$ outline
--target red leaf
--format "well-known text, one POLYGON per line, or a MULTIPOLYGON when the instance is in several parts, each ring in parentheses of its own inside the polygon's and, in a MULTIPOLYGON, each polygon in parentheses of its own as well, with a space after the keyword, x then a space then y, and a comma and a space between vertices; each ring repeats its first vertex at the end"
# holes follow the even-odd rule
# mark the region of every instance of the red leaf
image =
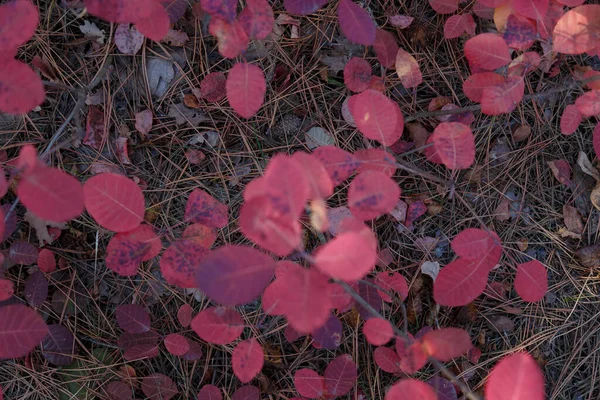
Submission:
POLYGON ((133 304, 127 304, 123 305, 119 305, 116 310, 116 319, 119 327, 128 333, 133 334, 140 334, 149 331, 151 326, 150 316, 146 310, 139 305, 133 304))
POLYGON ((391 323, 385 319, 373 317, 364 322, 363 329, 363 333, 368 342, 373 345, 378 346, 386 344, 394 336, 394 332, 391 323))
POLYGON ((270 4, 265 0, 246 0, 246 6, 238 17, 238 19, 246 33, 250 38, 261 39, 265 39, 271 32, 275 22, 273 10, 270 4))
POLYGON ((323 163, 313 154, 309 154, 302 152, 297 152, 292 155, 292 159, 301 165, 301 169, 306 179, 308 187, 307 199, 323 199, 327 198, 333 194, 333 183, 323 163))
POLYGON ((508 46, 515 49, 524 51, 533 45, 538 36, 537 28, 533 21, 518 15, 512 14, 508 16, 506 27, 502 37, 506 42, 508 46))
POLYGON ((352 42, 368 46, 372 45, 375 41, 376 33, 376 26, 367 12, 356 4, 349 0, 341 0, 338 6, 337 12, 340 28, 343 34, 352 42))
POLYGON ((304 212, 304 208, 309 195, 310 189, 302 164, 287 155, 279 154, 270 159, 264 174, 265 193, 270 200, 274 211, 283 215, 289 215, 297 219, 304 212))
POLYGON ((136 346, 145 345, 157 346, 159 339, 158 334, 152 331, 148 331, 140 334, 131 334, 124 331, 119 337, 117 341, 117 345, 123 350, 127 350, 136 346))
POLYGON ((349 282, 354 282, 364 277, 375 267, 376 257, 376 251, 371 242, 364 238, 360 233, 354 232, 348 232, 340 235, 326 244, 319 247, 314 254, 314 262, 316 267, 324 273, 335 279, 340 279, 349 282))
POLYGON ((204 385, 198 394, 198 396, 197 400, 222 400, 222 394, 221 390, 217 387, 212 385, 204 385))
POLYGON ((28 0, 15 0, 0 6, 0 54, 3 53, 13 51, 18 47, 24 44, 31 39, 35 32, 38 24, 39 16, 37 8, 28 0))
MULTIPOLYGON (((405 300, 408 297, 409 291, 408 285, 405 278, 399 272, 394 272, 390 275, 389 273, 384 271, 377 274, 375 278, 375 283, 379 286, 384 289, 388 292, 396 292, 399 296, 401 300, 405 300)), ((383 301, 389 302, 393 301, 392 297, 378 289, 377 290, 383 301)))
POLYGON ((544 20, 549 4, 549 0, 513 0, 512 4, 512 8, 518 13, 523 16, 535 20, 544 20))
POLYGON ((284 6, 287 11, 292 14, 305 15, 313 13, 325 5, 330 0, 284 0, 284 6))
POLYGON ((52 273, 56 268, 56 262, 54 253, 47 249, 43 249, 39 251, 37 263, 40 270, 46 273, 52 273))
POLYGON ((384 371, 390 373, 397 373, 401 371, 400 366, 400 358, 396 352, 392 348, 386 347, 377 347, 373 354, 373 358, 378 367, 384 371))
POLYGON ((325 387, 329 395, 336 397, 346 395, 354 386, 357 379, 357 366, 353 361, 351 356, 347 354, 339 356, 329 363, 324 373, 325 387))
POLYGON ((195 274, 201 263, 208 254, 208 250, 198 245, 194 240, 184 239, 172 243, 163 254, 160 260, 160 265, 161 273, 168 283, 183 288, 192 288, 196 287, 195 274))
POLYGON ((471 166, 475 158, 475 144, 473 135, 470 128, 466 125, 454 122, 440 123, 435 129, 433 133, 428 139, 427 144, 432 143, 433 146, 426 148, 425 151, 428 160, 436 163, 443 164, 449 169, 465 169, 471 166))
POLYGON ((422 74, 415 58, 410 54, 401 48, 399 48, 396 56, 395 67, 397 73, 402 83, 405 88, 412 88, 418 86, 422 81, 422 74))
MULTIPOLYGON (((364 282, 360 282, 357 284, 358 288, 358 293, 375 311, 380 312, 382 307, 382 299, 378 291, 374 285, 373 287, 374 281, 372 278, 366 278, 364 282)), ((361 317, 365 320, 367 320, 374 317, 370 310, 364 307, 360 303, 356 303, 355 306, 359 313, 361 317)))
POLYGON ((349 100, 349 107, 358 129, 364 136, 370 139, 376 140, 387 146, 391 145, 400 138, 402 131, 399 127, 403 125, 403 117, 397 104, 382 94, 372 89, 368 89, 357 95, 351 96, 349 100))
POLYGON ((186 328, 190 325, 192 317, 193 310, 191 306, 186 303, 184 303, 179 309, 177 315, 178 320, 182 326, 186 328))
POLYGON ((196 279, 197 287, 215 302, 229 306, 239 305, 251 302, 261 294, 273 276, 275 264, 271 257, 253 248, 235 245, 227 245, 210 252, 202 261, 196 273, 196 279))
POLYGON ((392 177, 396 171, 396 160, 391 154, 383 150, 372 148, 368 149, 361 149, 355 152, 355 156, 359 159, 361 163, 358 169, 359 174, 368 171, 378 171, 383 173, 387 176, 392 177))
POLYGON ((351 183, 348 192, 348 206, 353 215, 358 219, 364 221, 373 219, 392 211, 398 202, 400 197, 401 191, 397 183, 383 172, 375 171, 367 171, 358 175, 351 183))
POLYGON ((525 86, 523 77, 517 76, 510 76, 502 83, 488 87, 483 90, 481 101, 481 112, 488 115, 498 115, 511 112, 516 108, 517 104, 521 102, 524 94, 525 86))
POLYGON ((186 339, 190 348, 181 358, 187 361, 196 361, 202 358, 203 354, 202 349, 200 345, 197 341, 188 340, 186 339))
POLYGON ((572 104, 566 106, 561 117, 560 124, 561 129, 561 133, 565 135, 570 135, 576 131, 582 121, 583 117, 576 106, 572 104))
POLYGON ((188 340, 183 336, 179 334, 168 334, 164 340, 165 346, 170 353, 176 356, 182 356, 188 352, 190 347, 188 340))
POLYGON ((490 268, 482 262, 472 261, 463 258, 459 258, 442 268, 434 283, 434 300, 441 305, 453 307, 466 305, 472 301, 483 292, 486 286, 488 276, 490 268))
MULTIPOLYGON (((547 162, 547 163, 551 170, 555 178, 561 183, 568 187, 572 186, 571 175, 571 169, 569 163, 565 160, 553 160, 547 162)), ((594 148, 596 149, 596 145, 594 148)))
POLYGON ((263 73, 260 68, 253 64, 241 63, 236 63, 229 72, 226 84, 227 97, 230 105, 240 116, 247 119, 253 116, 259 110, 263 103, 266 90, 266 82, 263 73))
POLYGON ((197 223, 216 228, 222 228, 227 225, 228 219, 228 206, 220 202, 203 190, 199 189, 194 189, 189 196, 186 206, 184 220, 187 222, 197 223))
POLYGON ((458 9, 458 0, 429 0, 430 5, 437 13, 442 14, 450 14, 456 12, 458 9))
POLYGON ((147 224, 141 224, 135 229, 131 231, 123 233, 118 233, 114 236, 126 239, 149 246, 149 248, 140 261, 149 261, 158 255, 162 249, 162 244, 160 238, 156 234, 151 226, 147 224))
POLYGON ((208 101, 213 102, 218 102, 225 98, 226 94, 226 79, 225 75, 221 72, 214 72, 205 76, 200 85, 200 97, 208 101))
POLYGON ((491 72, 475 73, 465 80, 463 87, 464 94, 471 100, 475 102, 481 102, 483 91, 487 88, 504 82, 505 78, 498 74, 491 72))
POLYGON ((583 80, 592 79, 590 78, 595 78, 595 80, 590 81, 584 86, 589 89, 596 90, 600 90, 600 71, 589 70, 591 71, 586 71, 583 76, 583 80))
POLYGON ((385 400, 410 400, 414 399, 425 400, 437 400, 438 397, 434 390, 428 385, 421 381, 413 379, 403 379, 394 384, 386 394, 385 396, 385 400))
POLYGON ((575 105, 581 114, 585 117, 591 117, 595 116, 600 115, 600 90, 593 90, 588 92, 587 92, 581 96, 575 101, 575 105))
POLYGON ((598 44, 598 35, 600 32, 600 5, 594 4, 589 4, 577 7, 566 12, 559 20, 554 28, 553 35, 553 50, 557 52, 568 54, 581 54, 594 49, 598 44))
POLYGON ((75 350, 75 340, 73 335, 69 329, 61 325, 54 324, 48 326, 48 334, 41 343, 42 354, 49 362, 58 366, 66 366, 72 363, 75 350))
POLYGON ((213 17, 213 19, 222 19, 228 22, 232 22, 236 16, 237 0, 200 0, 201 7, 205 12, 213 17))
POLYGON ((151 244, 137 241, 117 234, 112 237, 106 249, 106 256, 105 260, 107 268, 122 276, 133 276, 137 274, 139 266, 146 255, 151 251, 151 244))
POLYGON ((510 62, 511 58, 507 44, 501 36, 491 33, 482 33, 468 40, 465 44, 464 51, 471 68, 479 68, 490 71, 501 67, 510 62))
POLYGON ((458 256, 468 260, 477 261, 481 261, 490 270, 498 264, 502 250, 502 244, 500 239, 497 234, 491 231, 487 231, 482 229, 470 228, 462 231, 453 239, 451 245, 453 250, 458 256))
POLYGON ((13 283, 9 280, 5 279, 0 279, 0 302, 6 301, 12 297, 14 293, 14 287, 13 283))
POLYGON ((421 340, 425 351, 428 355, 437 359, 443 363, 467 353, 472 346, 469 335, 465 330, 457 328, 443 328, 438 330, 433 330, 425 334, 421 340))
POLYGON ((182 234, 182 239, 189 239, 195 241, 199 245, 204 248, 209 249, 213 245, 217 238, 217 229, 213 228, 200 224, 192 224, 186 228, 182 234))
POLYGON ((157 345, 149 344, 143 344, 139 345, 136 345, 127 349, 123 354, 123 358, 128 361, 134 361, 146 359, 151 359, 157 357, 159 354, 159 349, 157 345))
POLYGON ((109 383, 104 387, 104 391, 106 394, 108 400, 133 400, 132 393, 132 388, 128 385, 121 381, 114 381, 109 383))
POLYGON ((244 323, 240 315, 236 310, 219 307, 211 307, 200 312, 191 322, 191 327, 200 338, 212 344, 227 344, 237 339, 241 334, 244 328, 244 323))
POLYGON ((536 260, 533 260, 528 262, 519 264, 517 267, 517 272, 514 284, 515 289, 522 299, 529 302, 536 302, 542 300, 548 290, 547 273, 545 266, 540 262, 536 260))
POLYGON ((16 241, 11 244, 9 251, 9 257, 12 262, 16 264, 29 265, 36 263, 38 256, 38 252, 36 248, 28 242, 22 241, 16 241))
POLYGON ((233 59, 246 50, 249 43, 249 38, 241 23, 236 20, 232 22, 228 22, 222 19, 216 18, 210 19, 209 28, 209 33, 217 38, 218 44, 219 52, 223 57, 233 59))
POLYGON ((17 187, 17 194, 20 198, 21 202, 33 213, 38 217, 48 221, 57 222, 67 221, 76 217, 84 211, 84 197, 81 186, 78 180, 64 172, 54 168, 41 167, 22 174, 17 187))
POLYGON ((30 275, 25 284, 24 292, 23 293, 28 303, 33 307, 37 308, 41 307, 46 300, 48 295, 49 283, 43 272, 37 271, 30 275))
POLYGON ((154 0, 145 3, 150 12, 149 16, 145 18, 135 20, 135 26, 141 34, 148 38, 155 41, 160 41, 168 34, 171 24, 169 15, 164 8, 159 2, 154 0))
POLYGON ((305 398, 314 399, 322 397, 324 393, 324 378, 312 369, 304 368, 303 369, 297 370, 294 375, 294 384, 299 394, 305 398))
POLYGON ((489 400, 543 400, 545 397, 545 391, 544 378, 540 368, 534 359, 528 353, 517 353, 503 358, 492 370, 485 385, 485 398, 489 400))
POLYGON ((159 373, 155 373, 145 377, 142 379, 141 388, 147 399, 152 400, 169 400, 177 395, 178 391, 176 386, 170 378, 165 375, 159 373))
POLYGON ((344 82, 350 91, 359 93, 369 88, 372 74, 372 69, 370 64, 366 60, 356 57, 352 57, 346 64, 344 70, 344 82))
POLYGON ((240 388, 232 395, 231 400, 260 400, 260 390, 257 386, 248 385, 240 388))
POLYGON ((232 354, 232 368, 237 378, 243 383, 248 383, 261 371, 264 363, 264 355, 263 350, 257 340, 252 338, 238 343, 232 354))
POLYGON ((447 39, 452 39, 460 37, 465 32, 470 35, 474 35, 475 33, 476 24, 471 14, 462 14, 458 15, 453 15, 447 19, 444 25, 444 37, 447 39))
POLYGON ((117 232, 127 232, 133 230, 138 227, 144 218, 145 206, 144 198, 140 187, 132 180, 121 175, 110 173, 103 173, 94 176, 86 181, 83 187, 83 195, 86 209, 92 216, 98 224, 107 229, 117 232))
POLYGON ((16 358, 24 356, 32 350, 44 339, 48 332, 48 327, 42 318, 32 309, 19 304, 5 306, 0 308, 0 359, 16 358))
POLYGON ((147 18, 151 15, 152 8, 148 6, 148 0, 84 0, 84 3, 89 14, 97 16, 110 22, 121 23, 131 23, 142 19, 147 18))
POLYGON ((410 204, 407 212, 405 222, 404 221, 405 226, 410 227, 414 221, 423 215, 427 212, 427 207, 424 202, 425 201, 420 200, 410 204))
POLYGON ((399 46, 398 48, 396 37, 391 33, 387 31, 377 28, 376 33, 375 41, 373 44, 373 48, 381 65, 386 68, 392 68, 395 64, 396 60, 396 56, 398 52, 399 46))
POLYGON ((335 187, 350 177, 360 165, 358 158, 352 154, 334 146, 321 146, 314 150, 313 155, 321 161, 328 173, 335 187))

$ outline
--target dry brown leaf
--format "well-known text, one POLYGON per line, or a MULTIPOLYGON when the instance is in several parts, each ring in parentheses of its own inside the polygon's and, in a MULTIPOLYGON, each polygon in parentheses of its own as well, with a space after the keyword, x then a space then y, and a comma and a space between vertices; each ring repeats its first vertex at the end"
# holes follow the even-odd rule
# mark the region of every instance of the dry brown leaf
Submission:
POLYGON ((563 205, 563 212, 564 222, 566 227, 569 231, 579 235, 583 234, 584 226, 581 216, 575 207, 568 205, 563 205))
POLYGON ((598 182, 598 183, 592 191, 590 195, 590 199, 592 203, 596 209, 600 210, 600 182, 598 182))
POLYGON ((525 124, 518 127, 513 133, 513 140, 516 142, 524 141, 525 140, 530 136, 531 132, 531 128, 529 125, 525 124))
POLYGON ((600 174, 597 169, 593 167, 586 153, 582 151, 581 150, 578 156, 577 164, 579 165, 583 172, 590 176, 597 180, 595 181, 600 181, 600 174))
POLYGON ((501 200, 501 201, 494 212, 494 218, 498 221, 503 222, 508 220, 511 218, 510 209, 509 211, 510 204, 508 200, 504 199, 501 200))
POLYGON ((517 247, 518 247, 520 251, 526 251, 528 247, 528 239, 526 238, 522 238, 517 240, 517 247))
POLYGON ((514 330, 515 326, 514 322, 509 318, 505 316, 497 316, 490 318, 487 322, 490 329, 495 330, 501 333, 506 333, 510 332, 514 330))
POLYGON ((589 246, 576 250, 575 254, 578 258, 583 266, 590 268, 600 266, 600 244, 595 244, 590 246, 589 246))
POLYGON ((560 182, 568 187, 571 186, 571 178, 570 180, 571 173, 571 169, 568 163, 564 160, 554 160, 552 161, 548 161, 547 164, 550 168, 555 178, 560 182))

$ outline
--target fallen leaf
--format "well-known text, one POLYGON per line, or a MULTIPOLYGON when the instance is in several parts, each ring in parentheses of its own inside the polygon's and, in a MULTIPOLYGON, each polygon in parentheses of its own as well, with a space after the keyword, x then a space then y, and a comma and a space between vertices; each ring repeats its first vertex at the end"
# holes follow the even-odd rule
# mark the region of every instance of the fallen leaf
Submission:
POLYGON ((409 27, 414 20, 414 17, 409 16, 405 15, 395 15, 388 17, 390 24, 400 29, 405 29, 409 27))
POLYGON ((600 266, 600 244, 595 244, 590 246, 589 246, 576 250, 575 254, 578 258, 583 266, 590 268, 600 266))
POLYGON ((571 169, 568 163, 564 160, 554 160, 552 161, 548 161, 547 164, 550 168, 555 178, 561 183, 568 187, 571 186, 571 169))
POLYGON ((187 33, 181 31, 170 29, 168 33, 161 41, 166 43, 172 46, 180 47, 185 46, 189 40, 187 33))
POLYGON ((175 75, 174 63, 172 61, 154 57, 147 60, 147 71, 148 81, 151 93, 156 97, 161 97, 166 93, 169 86, 175 75))
POLYGON ((582 170, 583 172, 592 177, 598 181, 600 181, 600 174, 597 169, 593 167, 586 153, 582 151, 579 152, 577 163, 582 170))
POLYGON ((146 110, 139 112, 135 114, 136 123, 135 124, 135 128, 141 133, 144 138, 146 138, 152 127, 153 123, 153 115, 151 110, 146 109, 146 110))
POLYGON ((425 261, 421 266, 421 273, 422 273, 431 277, 434 283, 440 270, 440 266, 439 262, 425 261))
POLYGON ((600 210, 600 182, 597 182, 599 183, 595 186, 590 195, 590 199, 592 203, 596 209, 600 210))
POLYGON ((202 151, 193 149, 190 149, 185 152, 185 155, 187 159, 190 164, 195 165, 200 164, 206 157, 206 156, 202 151))
POLYGON ((104 114, 101 110, 94 106, 88 106, 88 113, 86 123, 86 129, 85 136, 83 140, 83 143, 96 149, 100 150, 105 140, 106 132, 104 114))
POLYGON ((27 211, 24 216, 24 218, 36 232, 36 236, 41 247, 45 244, 51 244, 55 239, 50 233, 48 228, 50 227, 57 228, 62 230, 67 228, 67 224, 64 222, 56 223, 49 221, 44 220, 38 217, 29 211, 27 211))
POLYGON ((140 33, 134 25, 126 24, 119 24, 116 29, 114 38, 115 44, 121 53, 129 55, 134 55, 138 53, 142 46, 144 41, 144 35, 140 33))
POLYGON ((509 318, 505 316, 497 316, 491 318, 487 320, 488 325, 490 329, 495 330, 501 333, 506 333, 510 332, 514 330, 515 326, 514 322, 509 318))
POLYGON ((318 147, 322 146, 335 145, 335 141, 333 137, 329 132, 324 129, 320 127, 314 127, 305 133, 305 138, 306 144, 309 149, 313 150, 318 147))
POLYGON ((128 143, 129 139, 126 137, 121 136, 116 139, 116 150, 119 161, 124 165, 131 165, 132 163, 129 157, 128 143))
POLYGON ((509 220, 511 216, 509 209, 510 204, 509 201, 503 198, 500 202, 495 211, 494 212, 494 218, 498 221, 503 222, 509 220))
POLYGON ((524 141, 525 140, 530 136, 531 132, 531 127, 528 125, 520 125, 513 133, 513 140, 516 142, 524 141))
POLYGON ((563 212, 564 222, 568 230, 576 234, 580 235, 583 233, 584 225, 582 221, 581 215, 579 213, 576 208, 569 205, 563 205, 563 212))
POLYGON ((91 23, 87 20, 84 20, 84 25, 79 26, 81 33, 83 33, 85 37, 90 37, 94 39, 98 44, 103 45, 105 44, 105 31, 99 29, 95 23, 91 23))
POLYGON ((188 123, 193 127, 199 126, 202 122, 206 120, 205 114, 199 110, 191 109, 187 107, 182 103, 178 103, 170 105, 168 116, 175 118, 177 125, 182 125, 188 123))

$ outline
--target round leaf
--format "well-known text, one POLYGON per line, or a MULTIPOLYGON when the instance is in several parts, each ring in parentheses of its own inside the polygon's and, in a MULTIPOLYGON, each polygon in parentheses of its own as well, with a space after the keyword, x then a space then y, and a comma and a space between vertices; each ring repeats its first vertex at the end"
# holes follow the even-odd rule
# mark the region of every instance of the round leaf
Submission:
POLYGON ((351 356, 347 354, 339 356, 329 363, 324 373, 325 387, 329 395, 336 397, 346 395, 354 386, 357 379, 357 366, 353 361, 351 356))
POLYGON ((364 277, 375 267, 376 259, 376 250, 370 241, 357 232, 345 232, 326 244, 319 247, 314 254, 314 262, 316 267, 324 273, 333 278, 343 280, 347 282, 354 282, 364 277))
POLYGON ((348 206, 353 216, 362 221, 370 220, 392 211, 398 202, 400 197, 401 191, 397 183, 383 172, 375 171, 366 171, 358 175, 351 183, 348 192, 348 206))
POLYGON ((302 396, 310 399, 314 399, 322 397, 324 393, 324 378, 312 369, 304 368, 297 371, 294 375, 294 384, 298 393, 302 396))
POLYGON ((368 342, 373 345, 378 346, 386 344, 394 335, 393 329, 389 321, 381 318, 371 318, 364 322, 363 328, 363 332, 368 342))
POLYGON ((503 358, 492 370, 485 385, 485 398, 488 400, 503 400, 507 399, 518 400, 541 400, 545 399, 545 391, 544 378, 540 368, 534 359, 528 353, 517 353, 503 358))
POLYGON ((227 97, 230 105, 240 116, 247 119, 253 116, 259 110, 263 103, 266 90, 266 82, 262 70, 255 65, 244 63, 237 63, 230 70, 227 78, 226 87, 227 97))
POLYGON ((196 287, 195 276, 201 263, 210 252, 199 245, 194 241, 189 239, 185 239, 172 243, 163 254, 160 260, 160 265, 161 273, 168 283, 183 288, 192 288, 196 287))
POLYGON ((264 363, 264 354, 262 348, 256 339, 250 339, 238 343, 232 354, 232 367, 234 373, 242 383, 248 383, 261 371, 264 363))
POLYGON ((58 366, 65 366, 71 364, 75 350, 75 342, 74 337, 70 330, 61 325, 55 324, 48 326, 48 334, 41 343, 42 355, 51 363, 58 366))
POLYGON ((536 260, 534 260, 517 265, 517 272, 514 284, 515 289, 522 299, 529 302, 536 302, 543 299, 548 289, 547 272, 545 266, 540 262, 536 260))
POLYGON ((46 336, 48 332, 48 327, 42 318, 32 309, 20 304, 4 306, 0 308, 0 359, 16 358, 24 356, 36 347, 46 336))
POLYGON ((494 70, 508 64, 511 60, 508 46, 501 36, 491 33, 482 33, 470 39, 465 43, 464 52, 470 66, 490 71, 494 70))
POLYGON ((188 340, 183 336, 179 334, 168 334, 164 340, 165 346, 170 353, 176 356, 182 356, 190 350, 190 346, 188 340))
POLYGON ((438 397, 434 390, 427 384, 421 381, 413 379, 406 379, 396 382, 385 395, 385 400, 411 400, 415 399, 424 400, 437 400, 438 397))
POLYGON ((339 25, 342 32, 351 42, 368 46, 372 45, 375 41, 376 33, 376 26, 367 12, 356 4, 349 0, 341 0, 338 6, 337 13, 339 21, 339 25))
POLYGON ((344 68, 344 82, 351 91, 359 93, 369 88, 372 75, 372 69, 370 64, 366 60, 356 57, 352 57, 346 64, 344 68))
POLYGON ((213 385, 204 385, 198 394, 198 396, 197 400, 222 400, 222 394, 221 390, 217 387, 213 385))
POLYGON ((186 204, 185 215, 185 222, 199 223, 209 227, 222 228, 227 225, 228 219, 228 207, 224 204, 220 202, 206 192, 200 189, 194 189, 191 193, 186 204))
POLYGON ((116 319, 120 328, 131 334, 138 334, 146 332, 150 330, 151 324, 150 315, 144 308, 139 305, 133 304, 127 304, 123 305, 119 305, 116 310, 116 319))
POLYGON ((202 311, 192 320, 191 327, 198 336, 209 343, 218 344, 227 344, 237 339, 241 334, 244 328, 244 324, 240 315, 237 311, 220 307, 212 307, 202 311))
POLYGON ((350 97, 349 102, 349 107, 358 129, 364 136, 370 139, 376 140, 387 146, 391 145, 400 138, 402 131, 399 127, 403 125, 403 117, 397 104, 379 92, 372 89, 368 89, 357 95, 350 97))

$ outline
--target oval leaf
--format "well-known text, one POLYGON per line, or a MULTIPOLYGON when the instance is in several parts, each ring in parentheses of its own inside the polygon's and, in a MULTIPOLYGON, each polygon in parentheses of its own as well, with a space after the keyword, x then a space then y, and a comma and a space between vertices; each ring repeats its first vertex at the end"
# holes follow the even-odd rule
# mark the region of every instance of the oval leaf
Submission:
POLYGON ((4 4, 0 6, 0 54, 14 50, 31 39, 35 32, 38 24, 39 16, 38 9, 28 0, 16 0, 4 4))
POLYGON ((568 11, 559 19, 554 28, 552 42, 554 51, 567 54, 581 54, 589 51, 598 46, 598 36, 600 33, 600 5, 594 4, 589 4, 574 8, 568 11))
POLYGON ((378 346, 386 344, 394 335, 392 326, 389 321, 381 318, 371 318, 364 322, 363 329, 363 333, 368 342, 373 345, 378 346))
POLYGON ((142 378, 141 388, 147 399, 154 400, 169 400, 177 395, 178 391, 176 386, 170 378, 165 375, 158 373, 142 378))
POLYGON ((42 353, 45 359, 51 363, 58 366, 65 366, 71 364, 75 350, 75 342, 74 337, 70 330, 61 325, 54 324, 48 326, 48 334, 44 339, 41 344, 42 353))
POLYGON ((438 397, 434 390, 428 385, 421 381, 413 379, 404 379, 394 384, 386 394, 385 396, 385 400, 410 400, 414 399, 425 400, 437 400, 438 397))
POLYGON ((403 49, 399 48, 396 56, 395 67, 397 74, 405 88, 412 88, 418 86, 422 81, 422 74, 415 58, 403 49))
POLYGON ((222 394, 221 390, 217 387, 213 385, 204 385, 198 394, 198 396, 197 400, 222 400, 222 394))
POLYGON ((190 346, 188 340, 183 336, 179 334, 168 334, 164 340, 165 346, 170 353, 176 356, 182 356, 190 350, 190 346))
POLYGON ((144 308, 139 305, 133 304, 128 304, 124 305, 119 305, 116 310, 116 319, 120 328, 131 334, 138 334, 146 332, 150 330, 151 324, 150 315, 144 308))
POLYGON ((195 275, 201 263, 209 252, 192 240, 185 239, 172 243, 163 254, 160 260, 160 265, 161 273, 168 283, 183 288, 191 288, 196 287, 195 275))
POLYGON ((16 358, 24 356, 32 350, 45 338, 48 333, 48 327, 42 318, 32 309, 19 304, 5 306, 0 308, 0 359, 16 358))
POLYGON ((33 245, 28 242, 24 241, 16 241, 11 244, 9 251, 9 257, 12 262, 16 264, 29 265, 36 263, 38 256, 38 251, 33 245))
POLYGON ((548 289, 547 272, 545 266, 540 262, 536 260, 534 260, 517 265, 517 272, 514 284, 515 289, 522 299, 529 302, 536 302, 543 299, 548 289))
POLYGON ((356 57, 352 57, 346 64, 344 68, 344 82, 351 91, 359 93, 369 88, 372 75, 372 69, 370 64, 366 60, 356 57))
POLYGON ((220 202, 206 192, 200 189, 194 189, 190 195, 187 202, 185 212, 185 221, 188 222, 197 223, 216 228, 222 228, 227 225, 228 219, 228 207, 224 204, 220 202))
POLYGON ((375 41, 376 33, 376 26, 367 12, 356 4, 349 0, 341 0, 338 6, 337 12, 340 28, 343 34, 352 42, 368 46, 372 45, 375 41))
POLYGON ((384 145, 389 146, 396 142, 402 135, 403 117, 397 104, 381 93, 372 89, 368 89, 361 93, 350 97, 349 102, 349 107, 358 129, 363 135, 369 139, 377 140, 384 145))
POLYGON ((240 116, 247 119, 253 116, 259 110, 263 103, 266 90, 266 82, 262 70, 255 65, 244 63, 237 63, 230 70, 227 78, 226 87, 227 97, 230 105, 240 116))
POLYGON ((465 330, 457 328, 444 328, 437 330, 433 330, 425 334, 421 340, 425 351, 428 355, 437 359, 440 361, 445 362, 465 354, 473 347, 468 333, 465 330))
POLYGON ((264 363, 264 354, 262 348, 256 339, 250 339, 238 343, 232 354, 232 368, 234 373, 242 383, 248 383, 261 371, 264 363))
POLYGON ((49 285, 48 281, 44 273, 40 271, 36 271, 26 280, 24 291, 24 295, 28 303, 33 307, 37 308, 41 307, 46 300, 48 295, 49 285))
POLYGON ((583 117, 576 106, 572 104, 566 106, 561 117, 560 123, 561 133, 565 135, 570 135, 574 133, 578 128, 582 121, 583 117))
POLYGON ((428 142, 434 145, 427 148, 426 151, 427 158, 432 162, 444 164, 447 168, 452 170, 469 168, 475 160, 475 143, 473 134, 468 126, 455 122, 446 122, 438 125, 431 136, 428 138, 428 142))
POLYGON ((384 371, 390 373, 397 373, 401 371, 400 366, 400 358, 394 349, 387 347, 377 347, 373 354, 373 358, 378 367, 384 371))
POLYGON ((271 32, 275 22, 273 10, 268 1, 264 0, 247 0, 245 9, 239 14, 238 18, 243 28, 249 37, 261 40, 266 38, 271 32))
POLYGON ((314 254, 314 262, 316 267, 324 273, 333 278, 343 280, 349 282, 354 282, 364 277, 375 267, 376 259, 376 250, 370 241, 357 232, 345 232, 326 244, 319 247, 314 254))
POLYGON ((358 175, 351 183, 348 192, 348 206, 353 216, 362 221, 370 220, 392 211, 400 199, 401 190, 396 182, 383 172, 375 171, 366 171, 358 175))
POLYGON ((244 324, 240 315, 237 311, 220 307, 211 307, 200 312, 191 322, 191 327, 201 339, 214 344, 227 344, 237 339, 241 334, 244 328, 244 324))
MULTIPOLYGON (((0 66, 0 112, 17 115, 27 113, 44 102, 45 96, 44 88, 40 77, 27 65, 15 59, 4 57, 0 66)), ((52 182, 45 182, 45 184, 53 186, 52 182)), ((0 19, 0 25, 3 25, 1 21, 0 19)), ((0 48, 0 55, 2 50, 0 48)), ((19 1, 24 2, 25 0, 19 1)))
POLYGON ((482 33, 468 40, 465 44, 464 51, 471 68, 478 68, 491 71, 501 67, 509 63, 511 59, 508 46, 501 36, 491 33, 482 33))
POLYGON ((528 353, 517 353, 503 358, 492 370, 485 385, 485 398, 489 400, 503 400, 507 399, 516 400, 543 400, 545 396, 544 378, 540 368, 534 359, 528 353))
POLYGON ((324 378, 312 369, 304 368, 297 371, 294 375, 294 384, 298 393, 302 396, 310 399, 314 399, 322 397, 324 392, 324 378))
POLYGON ((353 361, 351 356, 347 354, 339 356, 329 363, 324 373, 325 387, 329 395, 336 397, 346 395, 354 386, 357 379, 357 366, 353 361))

